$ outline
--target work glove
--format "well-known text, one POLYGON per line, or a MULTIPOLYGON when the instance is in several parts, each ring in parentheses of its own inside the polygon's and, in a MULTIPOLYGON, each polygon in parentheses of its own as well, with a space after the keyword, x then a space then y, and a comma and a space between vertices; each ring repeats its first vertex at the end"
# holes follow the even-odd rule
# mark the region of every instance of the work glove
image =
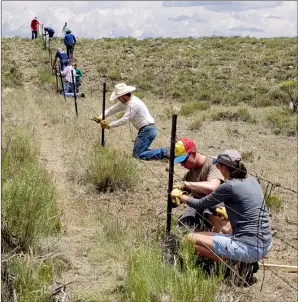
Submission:
POLYGON ((100 117, 93 117, 91 120, 96 121, 94 122, 99 123, 102 121, 98 118, 100 117))
POLYGON ((110 127, 108 121, 104 120, 101 120, 100 123, 101 128, 104 129, 109 129, 110 127))
POLYGON ((173 185, 173 189, 175 189, 184 190, 186 186, 185 185, 184 181, 180 181, 182 182, 177 182, 177 183, 173 185))
POLYGON ((216 211, 215 209, 217 216, 219 216, 227 220, 229 219, 225 208, 223 207, 219 207, 221 208, 216 208, 216 211))
POLYGON ((178 206, 182 203, 179 198, 179 196, 180 198, 183 194, 188 195, 188 192, 180 190, 181 189, 176 188, 172 190, 171 195, 172 201, 174 205, 178 206))

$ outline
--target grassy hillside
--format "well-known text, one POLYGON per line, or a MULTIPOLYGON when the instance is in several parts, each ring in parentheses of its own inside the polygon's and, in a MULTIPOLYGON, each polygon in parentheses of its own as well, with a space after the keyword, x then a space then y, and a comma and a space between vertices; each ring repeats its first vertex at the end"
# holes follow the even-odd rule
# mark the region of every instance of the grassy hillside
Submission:
MULTIPOLYGON (((239 289, 220 284, 217 278, 205 281, 191 265, 184 274, 166 266, 160 257, 159 248, 165 229, 167 190, 167 161, 145 162, 133 160, 130 156, 136 130, 130 125, 106 131, 106 153, 99 146, 101 130, 89 119, 101 111, 103 77, 107 77, 108 99, 115 84, 124 81, 128 84, 137 86, 136 95, 143 99, 156 121, 159 134, 152 147, 169 145, 172 112, 175 106, 179 108, 177 133, 195 140, 200 151, 210 156, 228 148, 240 150, 249 172, 296 191, 297 179, 297 116, 287 108, 290 95, 279 87, 282 82, 295 80, 297 67, 296 57, 297 40, 289 38, 265 39, 241 38, 167 39, 150 39, 139 41, 131 38, 90 40, 79 38, 75 52, 76 62, 84 75, 82 90, 88 96, 78 101, 79 117, 75 116, 73 101, 56 94, 55 78, 51 73, 48 51, 43 49, 41 40, 15 39, 2 39, 2 128, 9 130, 20 127, 39 148, 38 161, 47 170, 55 185, 63 233, 58 236, 35 238, 34 260, 55 253, 54 264, 41 273, 46 281, 37 283, 45 292, 50 281, 73 282, 66 288, 71 301, 207 301, 237 300, 242 301, 293 301, 298 294, 270 270, 266 270, 263 288, 261 293, 262 269, 258 273, 259 282, 249 289, 239 289), (107 191, 100 188, 105 185, 104 178, 111 182, 107 191), (104 166, 106 175, 100 171, 104 166)), ((287 244, 297 245, 297 195, 278 186, 268 201, 275 234, 273 248, 265 262, 296 265, 297 251, 287 244)), ((295 286, 295 275, 276 271, 290 285, 295 286)), ((175 181, 179 181, 185 172, 181 166, 175 166, 175 181)), ((52 46, 53 57, 57 47, 62 46, 62 39, 54 39, 52 46)), ((174 209, 173 226, 182 209, 174 209)), ((12 200, 7 190, 5 203, 12 200)), ((32 274, 31 280, 44 280, 32 274)), ((266 182, 260 182, 265 190, 266 182)))

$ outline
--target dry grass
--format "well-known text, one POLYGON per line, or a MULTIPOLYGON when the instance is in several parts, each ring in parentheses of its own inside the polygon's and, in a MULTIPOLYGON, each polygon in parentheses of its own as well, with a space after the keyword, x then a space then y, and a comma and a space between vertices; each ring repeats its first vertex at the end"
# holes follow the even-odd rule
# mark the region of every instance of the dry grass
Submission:
MULTIPOLYGON (((73 100, 45 92, 40 93, 31 81, 31 75, 37 74, 37 67, 30 65, 30 53, 41 45, 20 39, 4 40, 5 47, 14 51, 16 44, 29 60, 22 60, 13 52, 16 61, 24 72, 25 90, 3 90, 2 116, 4 128, 9 124, 30 129, 35 135, 41 147, 40 159, 55 179, 59 197, 59 206, 63 213, 63 222, 66 232, 59 241, 59 248, 71 264, 71 268, 62 274, 62 281, 68 282, 75 279, 75 283, 68 287, 72 299, 83 296, 85 301, 121 301, 121 289, 126 280, 127 252, 139 244, 133 240, 135 230, 145 238, 159 239, 165 227, 165 214, 167 195, 167 164, 163 162, 137 162, 140 181, 132 191, 123 192, 97 193, 93 187, 81 181, 88 168, 88 155, 95 144, 100 142, 101 131, 97 124, 89 120, 93 116, 97 115, 101 104, 102 95, 100 82, 103 73, 113 72, 116 77, 119 72, 124 74, 127 83, 141 85, 139 91, 155 119, 160 132, 152 147, 164 146, 169 144, 171 121, 161 114, 169 105, 181 107, 181 101, 192 101, 195 94, 198 100, 210 100, 211 108, 205 111, 203 123, 193 124, 197 131, 190 127, 190 121, 201 120, 201 111, 194 112, 188 117, 178 116, 178 136, 186 136, 195 140, 201 152, 210 155, 215 155, 224 149, 234 148, 247 153, 247 166, 250 171, 295 190, 297 182, 297 139, 281 134, 277 136, 268 129, 267 114, 276 108, 254 108, 248 105, 246 110, 257 122, 252 124, 242 120, 212 120, 213 112, 236 111, 244 107, 239 101, 255 106, 265 104, 268 96, 261 87, 270 91, 270 80, 274 83, 285 74, 291 76, 292 69, 287 69, 282 64, 288 59, 286 53, 291 54, 292 39, 262 40, 256 43, 248 39, 233 40, 234 46, 224 39, 204 39, 199 42, 183 40, 156 40, 138 41, 130 39, 88 41, 88 47, 83 46, 86 41, 79 41, 75 54, 79 67, 85 74, 83 90, 88 98, 78 101, 79 117, 75 116, 73 100), (236 59, 234 47, 241 48, 241 56, 236 59), (172 57, 171 64, 166 64, 166 58, 172 57), (88 54, 96 50, 96 58, 88 54), (227 108, 222 102, 235 105, 227 108), (210 55, 206 51, 207 47, 212 48, 210 55), (217 80, 211 80, 214 75, 218 76, 217 80), (221 90, 224 82, 227 89, 221 90), (183 49, 178 56, 177 49, 183 49), (162 44, 149 47, 157 42, 162 44), (200 80, 198 84, 190 82, 200 80), (263 97, 254 99, 254 95, 263 97), (234 82, 233 89, 228 89, 234 82)), ((273 192, 283 199, 283 211, 272 213, 272 223, 279 236, 294 245, 297 240, 297 231, 294 223, 298 220, 296 196, 278 188, 273 192)), ((259 292, 260 282, 255 285, 251 291, 238 291, 235 295, 246 300, 278 301, 295 299, 295 294, 279 279, 267 270, 263 292, 259 292), (272 283, 279 284, 272 291, 272 283)), ((136 133, 135 128, 128 126, 106 131, 106 145, 130 153, 136 133)), ((294 250, 275 238, 273 248, 266 262, 295 264, 297 258, 294 250)), ((277 272, 295 286, 295 276, 277 272)), ((108 96, 116 80, 108 79, 108 96)), ((185 171, 180 167, 175 167, 175 172, 182 176, 185 171)), ((178 215, 178 208, 173 215, 178 215)))

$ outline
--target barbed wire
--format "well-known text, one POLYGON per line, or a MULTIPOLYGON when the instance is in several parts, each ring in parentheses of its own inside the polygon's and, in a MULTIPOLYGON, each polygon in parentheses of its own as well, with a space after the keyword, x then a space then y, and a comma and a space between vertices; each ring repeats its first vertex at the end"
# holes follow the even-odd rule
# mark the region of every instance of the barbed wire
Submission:
MULTIPOLYGON (((289 283, 283 278, 276 273, 268 267, 265 268, 269 270, 278 277, 289 286, 296 291, 297 291, 297 288, 296 288, 289 283)), ((219 258, 223 263, 227 266, 241 279, 246 283, 248 284, 240 275, 235 272, 232 268, 219 258)), ((197 211, 196 212, 201 218, 209 223, 213 226, 214 226, 212 223, 197 211)), ((242 214, 236 211, 230 207, 225 205, 225 206, 243 217, 247 218, 242 214)), ((210 249, 209 247, 204 244, 204 246, 210 250, 214 255, 218 257, 215 253, 215 252, 210 249)), ((155 177, 158 177, 155 173, 151 171, 155 177)), ((247 252, 248 254, 254 258, 254 257, 251 253, 247 252)), ((222 235, 224 235, 229 238, 230 238, 228 235, 224 234, 222 235)), ((142 160, 141 162, 146 166, 147 166, 142 160)), ((253 221, 248 219, 250 222, 254 222, 253 221)), ((235 241, 238 245, 240 248, 240 245, 235 241)), ((218 200, 219 204, 221 201, 218 200)), ((179 222, 183 224, 180 220, 179 222)), ((254 246, 257 247, 258 249, 258 246, 254 246)), ((188 230, 190 230, 189 227, 188 230)), ((168 194, 170 194, 169 192, 168 194)), ((263 200, 264 202, 264 199, 263 200)), ((261 209, 260 210, 261 212, 261 209)), ((185 224, 184 225, 185 227, 185 224)))
MULTIPOLYGON (((273 186, 282 188, 293 193, 297 194, 298 192, 292 189, 286 187, 280 184, 275 184, 268 180, 257 175, 254 175, 250 173, 250 175, 251 175, 273 186)), ((283 281, 289 286, 297 292, 297 288, 294 287, 276 273, 274 271, 267 267, 269 270, 283 281)), ((248 285, 250 285, 226 263, 220 258, 218 258, 225 265, 230 269, 241 279, 248 285)), ((148 167, 145 163, 145 162, 141 160, 141 162, 145 165, 148 170, 150 170, 153 175, 159 179, 159 177, 150 169, 148 167)), ((197 211, 196 212, 201 218, 205 220, 212 225, 213 224, 197 211)), ((225 204, 226 207, 235 212, 239 215, 246 217, 245 216, 239 213, 230 207, 225 204)), ((204 244, 206 248, 208 248, 217 258, 218 254, 217 256, 214 251, 204 244)), ((211 159, 213 159, 213 158, 201 152, 199 152, 203 155, 211 159)), ((94 112, 96 111, 95 110, 87 105, 88 104, 83 104, 89 107, 94 112)), ((294 246, 285 242, 286 243, 293 248, 297 250, 294 246)), ((162 131, 158 128, 157 128, 159 132, 163 134, 163 131, 162 131)), ((189 231, 189 228, 184 224, 183 223, 184 227, 186 227, 189 231)), ((164 135, 170 138, 168 134, 164 135)), ((237 168, 235 169, 242 171, 241 169, 237 168)), ((116 131, 113 133, 117 135, 116 131)), ((143 116, 141 117, 146 120, 143 116)), ((283 239, 279 238, 277 238, 281 240, 283 239)), ((226 237, 230 238, 229 236, 226 237)))
MULTIPOLYGON (((279 183, 274 183, 271 181, 261 177, 259 175, 251 173, 247 173, 254 177, 267 183, 269 183, 276 186, 276 187, 280 187, 284 189, 293 193, 298 194, 298 191, 292 189, 284 186, 279 183)), ((170 139, 170 143, 172 142, 171 139, 171 137, 167 134, 166 134, 159 128, 155 125, 158 131, 165 136, 170 139)), ((207 157, 212 160, 214 159, 214 158, 200 151, 199 153, 207 157)), ((142 114, 139 114, 144 121, 148 123, 152 122, 148 120, 142 115, 142 114)), ((246 172, 237 167, 235 167, 229 166, 239 171, 244 172, 246 172)), ((130 105, 128 103, 127 106, 131 109, 132 109, 130 105)), ((176 138, 175 141, 173 142, 176 142, 176 138)), ((178 137, 177 134, 176 137, 178 137)))

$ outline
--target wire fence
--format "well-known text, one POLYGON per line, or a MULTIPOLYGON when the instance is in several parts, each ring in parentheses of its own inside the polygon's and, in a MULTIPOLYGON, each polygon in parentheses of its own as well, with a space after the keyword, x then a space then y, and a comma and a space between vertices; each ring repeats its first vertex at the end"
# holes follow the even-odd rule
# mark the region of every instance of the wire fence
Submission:
MULTIPOLYGON (((256 174, 249 173, 251 176, 255 177, 260 181, 267 183, 267 189, 270 184, 271 188, 270 193, 265 192, 263 203, 265 205, 268 198, 271 194, 273 190, 277 187, 289 192, 293 193, 298 194, 298 191, 287 187, 279 183, 274 183, 267 179, 261 177, 256 174)), ((141 160, 138 162, 142 163, 149 172, 159 181, 160 187, 164 188, 163 183, 167 186, 167 179, 161 178, 160 174, 156 173, 153 169, 150 168, 148 162, 141 160)), ((47 43, 46 35, 43 35, 44 28, 42 23, 42 35, 43 46, 45 50, 48 49, 49 53, 49 61, 52 69, 53 59, 51 41, 49 38, 47 43)), ((279 275, 273 270, 268 267, 265 268, 270 271, 277 277, 285 283, 285 284, 296 292, 297 292, 297 288, 291 285, 289 282, 279 275)), ((80 105, 83 110, 87 113, 89 113, 89 109, 94 114, 98 111, 86 103, 82 102, 81 101, 80 105)), ((219 258, 219 260, 232 271, 239 278, 246 284, 248 285, 246 280, 245 280, 227 263, 223 259, 219 258)), ((296 247, 288 242, 284 239, 280 237, 275 235, 274 237, 283 242, 288 246, 297 251, 296 247)), ((164 136, 169 140, 169 146, 171 143, 171 138, 167 132, 163 131, 157 127, 158 132, 164 136)), ((122 137, 117 134, 115 130, 113 132, 122 142, 126 146, 128 150, 131 150, 131 146, 123 142, 122 137)), ((215 226, 200 213, 196 211, 200 218, 214 227, 215 226)), ((231 211, 235 211, 237 215, 241 216, 246 219, 248 218, 236 211, 229 206, 225 204, 225 207, 231 211)), ((51 74, 56 76, 56 90, 59 94, 59 82, 57 76, 57 72, 51 74)), ((104 92, 100 89, 92 89, 91 85, 91 97, 94 92, 104 92)), ((186 225, 182 223, 183 226, 187 231, 191 232, 194 231, 186 225)), ((129 127, 130 135, 134 134, 136 137, 137 135, 131 127, 127 125, 129 127)), ((180 181, 184 178, 174 172, 173 173, 180 181)), ((210 159, 214 159, 212 157, 200 151, 200 153, 210 159)), ((167 163, 160 161, 161 165, 167 169, 167 163)), ((206 249, 207 247, 216 257, 216 254, 209 247, 205 245, 206 249)), ((145 122, 149 123, 148 122, 143 115, 142 117, 145 122)), ((136 171, 141 179, 142 175, 136 170, 136 171)), ((61 88, 63 91, 63 83, 61 80, 61 88)), ((176 136, 175 141, 176 142, 179 136, 176 136)), ((205 191, 206 195, 209 193, 205 191)), ((109 79, 105 79, 106 82, 109 79)), ((128 104, 128 107, 132 108, 128 104)), ((219 199, 218 202, 222 202, 219 199)), ((228 237, 230 236, 224 234, 228 237)), ((238 170, 242 169, 237 168, 238 170)), ((136 168, 132 166, 134 169, 136 168)))

